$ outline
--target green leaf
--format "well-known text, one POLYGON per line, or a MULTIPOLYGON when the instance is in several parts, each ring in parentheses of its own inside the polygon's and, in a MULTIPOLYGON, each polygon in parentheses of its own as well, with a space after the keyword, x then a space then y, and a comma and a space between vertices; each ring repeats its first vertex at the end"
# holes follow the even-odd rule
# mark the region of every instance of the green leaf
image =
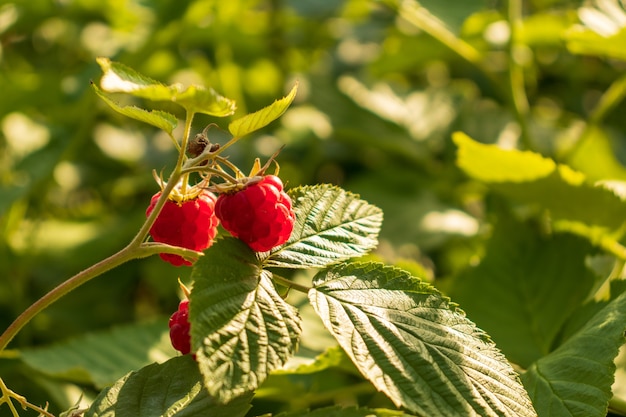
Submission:
POLYGON ((582 172, 592 181, 604 180, 608 179, 613 180, 626 180, 626 169, 618 159, 612 145, 607 131, 599 126, 591 125, 586 128, 584 136, 580 138, 573 152, 567 156, 567 163, 573 168, 582 172))
POLYGON ((92 84, 93 89, 100 98, 115 111, 126 116, 152 125, 166 132, 171 136, 178 122, 175 116, 169 113, 157 110, 149 111, 133 106, 121 106, 113 101, 101 90, 94 84, 92 84))
POLYGON ((616 59, 626 61, 626 48, 623 47, 626 43, 626 27, 610 36, 604 36, 592 30, 580 27, 575 27, 566 32, 564 36, 567 48, 571 53, 576 54, 597 56, 616 59))
POLYGON ((608 237, 615 238, 622 234, 621 228, 626 220, 626 203, 608 189, 588 183, 584 175, 533 152, 502 149, 494 145, 481 144, 460 133, 456 133, 453 138, 458 147, 457 165, 470 177, 486 183, 496 191, 519 202, 549 210, 556 229, 565 230, 580 234, 594 240, 608 237))
POLYGON ((120 63, 113 62, 106 58, 98 58, 97 61, 103 71, 103 75, 100 83, 103 91, 127 93, 137 97, 158 101, 171 101, 177 103, 192 113, 202 113, 218 117, 223 117, 233 114, 236 108, 235 102, 220 95, 212 89, 193 85, 185 89, 181 84, 165 85, 147 77, 120 63))
POLYGON ((136 324, 117 327, 107 331, 89 333, 83 336, 52 346, 25 350, 21 351, 21 359, 32 368, 47 375, 79 383, 92 384, 100 388, 109 385, 126 373, 131 369, 138 369, 154 361, 164 362, 176 353, 171 347, 167 330, 167 323, 164 319, 150 323, 136 324))
POLYGON ((531 403, 514 370, 486 334, 465 317, 463 312, 431 286, 401 270, 374 263, 337 265, 318 273, 314 279, 314 287, 309 293, 309 299, 327 328, 332 333, 363 375, 396 404, 419 414, 431 416, 470 415, 491 416, 536 416, 531 403))
POLYGON ((620 347, 624 342, 624 332, 626 328, 626 293, 623 293, 594 316, 581 330, 550 354, 540 359, 532 365, 521 378, 527 389, 540 416, 561 416, 602 417, 606 416, 615 370, 614 360, 620 347))
POLYGON ((531 225, 515 221, 510 213, 502 211, 499 215, 491 239, 487 244, 485 256, 477 266, 469 268, 454 279, 450 286, 449 295, 459 303, 476 324, 490 335, 509 360, 525 368, 533 362, 551 351, 558 335, 567 319, 585 300, 594 284, 596 276, 586 267, 586 257, 592 252, 592 245, 582 238, 570 234, 540 235, 531 225))
POLYGON ((343 350, 338 346, 334 346, 329 348, 315 358, 313 362, 300 365, 295 368, 278 369, 272 373, 276 375, 285 374, 307 374, 319 372, 331 368, 336 368, 345 370, 351 372, 356 371, 352 362, 343 350))
POLYGON ((196 264, 192 273, 194 285, 190 298, 190 316, 192 343, 205 384, 210 394, 223 403, 257 388, 267 377, 269 372, 282 366, 296 349, 301 331, 300 320, 296 309, 284 301, 274 288, 270 272, 262 270, 254 253, 240 239, 226 238, 216 242, 196 264))
POLYGON ((206 88, 202 86, 193 85, 178 93, 174 96, 173 101, 181 105, 188 111, 192 113, 202 113, 218 117, 224 117, 233 114, 236 109, 236 102, 221 95, 211 88, 206 88))
POLYGON ((261 129, 280 117, 287 109, 293 101, 296 95, 298 84, 296 83, 287 96, 275 101, 270 105, 260 110, 233 121, 229 125, 229 130, 234 137, 242 137, 254 131, 261 129))
POLYGON ((181 357, 173 358, 167 362, 148 366, 136 372, 131 372, 119 380, 112 386, 102 391, 86 413, 84 417, 201 417, 244 416, 250 408, 251 394, 241 397, 226 405, 218 404, 207 393, 202 384, 197 365, 189 354, 181 357))
POLYGON ((290 190, 289 194, 293 201, 296 222, 292 234, 287 242, 276 250, 264 261, 265 265, 290 268, 324 267, 328 265, 363 255, 378 245, 377 237, 382 224, 383 214, 379 208, 368 203, 356 195, 331 185, 297 187, 290 190))
POLYGON ((100 82, 100 86, 103 91, 113 93, 118 92, 131 94, 131 95, 157 101, 168 101, 173 100, 177 92, 181 87, 180 85, 168 86, 147 77, 141 74, 121 63, 111 61, 110 59, 101 57, 96 59, 103 72, 103 75, 100 82))
POLYGON ((401 411, 384 409, 375 409, 351 407, 331 406, 318 409, 281 413, 275 416, 278 417, 374 417, 411 417, 410 415, 401 411))

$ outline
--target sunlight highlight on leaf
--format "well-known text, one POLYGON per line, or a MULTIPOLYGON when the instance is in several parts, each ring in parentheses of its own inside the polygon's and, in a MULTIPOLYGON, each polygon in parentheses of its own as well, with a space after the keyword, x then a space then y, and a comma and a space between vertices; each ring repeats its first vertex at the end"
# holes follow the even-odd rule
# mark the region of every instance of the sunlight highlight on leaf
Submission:
POLYGON ((264 265, 293 268, 322 267, 365 254, 378 244, 377 237, 382 224, 383 214, 381 209, 338 187, 330 185, 318 185, 293 188, 287 192, 293 200, 296 222, 290 239, 282 246, 278 248, 264 261, 264 265))

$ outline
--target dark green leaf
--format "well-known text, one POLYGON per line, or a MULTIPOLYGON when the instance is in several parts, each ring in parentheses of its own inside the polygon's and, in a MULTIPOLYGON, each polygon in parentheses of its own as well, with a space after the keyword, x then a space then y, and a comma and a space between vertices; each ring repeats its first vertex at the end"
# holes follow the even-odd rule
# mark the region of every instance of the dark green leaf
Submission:
POLYGON ((296 83, 287 96, 275 101, 270 105, 260 110, 233 121, 229 125, 229 130, 234 137, 242 137, 267 125, 281 116, 287 109, 293 101, 296 95, 298 85, 296 83))
POLYGON ((359 196, 345 191, 338 187, 330 185, 319 185, 294 188, 288 192, 294 203, 296 222, 290 239, 275 251, 264 261, 266 265, 291 268, 321 267, 363 255, 378 245, 377 237, 381 227, 383 215, 380 209, 359 198, 359 196))
POLYGON ((626 293, 623 293, 599 312, 578 332, 553 352, 534 363, 521 378, 527 389, 540 416, 604 417, 607 412, 608 402, 611 397, 611 386, 614 380, 615 366, 613 361, 617 355, 620 347, 624 342, 624 332, 626 328, 626 293))
POLYGON ((92 383, 99 387, 108 386, 131 369, 138 369, 154 361, 163 362, 176 353, 171 347, 167 331, 167 322, 163 320, 150 323, 136 324, 114 328, 108 331, 90 333, 72 340, 48 347, 32 349, 26 349, 21 352, 22 360, 32 368, 45 374, 79 383, 92 383))
POLYGON ((586 267, 586 257, 592 249, 591 244, 582 238, 567 234, 544 236, 534 231, 532 225, 519 223, 511 219, 511 213, 502 211, 492 237, 487 246, 485 256, 477 266, 469 268, 458 276, 450 286, 450 296, 461 304, 473 321, 490 334, 509 360, 525 368, 542 356, 550 352, 557 336, 565 322, 587 297, 595 281, 594 274, 586 267))
POLYGON ((297 310, 283 300, 274 288, 270 273, 262 269, 254 253, 242 241, 232 238, 226 238, 215 243, 197 263, 192 274, 194 285, 190 300, 190 315, 192 342, 206 386, 212 396, 224 403, 255 389, 266 379, 270 371, 282 366, 296 349, 301 331, 297 310))
POLYGON ((309 293, 310 300, 326 326, 362 373, 368 379, 397 405, 427 416, 475 415, 486 416, 536 416, 531 403, 515 372, 487 335, 466 318, 463 312, 431 286, 401 270, 375 263, 339 265, 318 273, 314 280, 314 287, 309 293))
POLYGON ((87 417, 218 417, 227 416, 231 417, 244 416, 250 407, 251 394, 241 397, 226 405, 218 404, 207 393, 203 386, 197 364, 189 354, 181 357, 174 358, 162 364, 153 364, 138 371, 129 373, 114 384, 100 393, 84 416, 87 417))

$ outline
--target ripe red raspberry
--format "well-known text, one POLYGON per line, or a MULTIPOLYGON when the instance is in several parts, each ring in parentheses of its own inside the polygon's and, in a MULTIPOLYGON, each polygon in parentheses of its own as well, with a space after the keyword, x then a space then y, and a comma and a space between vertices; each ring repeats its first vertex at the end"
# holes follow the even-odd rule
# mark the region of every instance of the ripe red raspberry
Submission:
MULTIPOLYGON (((195 198, 179 203, 175 201, 168 200, 151 228, 150 233, 154 241, 168 244, 198 251, 202 251, 210 247, 217 233, 218 219, 215 215, 215 205, 216 199, 214 195, 207 191, 203 191, 195 198)), ((161 253, 160 258, 176 266, 192 264, 179 255, 161 253)), ((149 216, 161 194, 160 192, 152 196, 151 203, 146 212, 146 216, 149 216)))
POLYGON ((234 236, 244 241, 253 250, 259 252, 265 252, 287 241, 293 229, 295 218, 290 198, 283 190, 283 184, 277 176, 267 175, 258 182, 252 184, 237 192, 220 194, 215 207, 216 213, 224 228, 234 236))
POLYGON ((190 330, 190 325, 188 319, 188 308, 189 300, 184 300, 179 303, 178 310, 172 314, 169 320, 170 338, 173 347, 184 355, 190 353, 191 349, 190 330))

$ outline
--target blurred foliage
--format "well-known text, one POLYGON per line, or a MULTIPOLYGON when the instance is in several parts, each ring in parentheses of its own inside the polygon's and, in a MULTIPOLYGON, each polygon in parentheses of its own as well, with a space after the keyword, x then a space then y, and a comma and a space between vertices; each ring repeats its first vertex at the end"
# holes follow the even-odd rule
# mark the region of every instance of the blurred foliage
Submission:
MULTIPOLYGON (((527 0, 511 39, 511 3, 492 0, 423 1, 424 10, 409 2, 354 0, 232 0, 225 2, 206 0, 16 0, 0 4, 0 304, 0 327, 6 328, 19 313, 55 285, 126 245, 140 226, 151 195, 158 191, 150 171, 165 172, 174 165, 175 150, 164 133, 111 112, 92 91, 89 81, 101 76, 95 57, 106 55, 164 83, 205 84, 238 103, 237 117, 260 108, 283 96, 298 79, 300 87, 295 103, 282 118, 233 148, 232 161, 245 167, 257 156, 267 158, 283 144, 287 145, 278 158, 286 185, 335 183, 384 209, 385 219, 377 257, 430 275, 443 289, 482 253, 489 229, 490 201, 483 186, 469 180, 456 168, 452 131, 462 131, 481 141, 511 147, 525 147, 577 169, 593 180, 626 180, 626 122, 624 115, 626 13, 623 2, 609 1, 527 0)), ((73 292, 37 317, 13 342, 12 348, 36 347, 115 325, 162 317, 175 310, 178 301, 176 277, 188 281, 190 269, 173 268, 154 257, 124 265, 73 292)), ((53 398, 52 411, 68 408, 75 400, 77 387, 54 384, 5 352, 0 367, 8 385, 37 404, 53 398)), ((198 115, 193 126, 198 133, 209 123, 225 121, 198 115)), ((175 107, 163 109, 183 117, 175 107)))

